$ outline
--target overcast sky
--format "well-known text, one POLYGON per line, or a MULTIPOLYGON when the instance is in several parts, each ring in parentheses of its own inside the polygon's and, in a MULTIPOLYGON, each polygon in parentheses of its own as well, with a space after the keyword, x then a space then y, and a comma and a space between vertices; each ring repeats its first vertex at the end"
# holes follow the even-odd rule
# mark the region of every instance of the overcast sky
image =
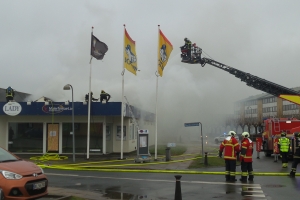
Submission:
POLYGON ((81 0, 65 0, 61 1, 49 0, 14 1, 0 1, 0 60, 1 70, 0 87, 5 88, 10 86, 18 91, 32 94, 37 98, 45 96, 61 101, 71 100, 71 92, 63 90, 63 86, 68 83, 74 87, 74 101, 82 101, 89 88, 91 27, 94 26, 94 35, 108 45, 109 50, 102 61, 92 59, 92 91, 97 99, 102 89, 111 94, 111 101, 120 102, 122 89, 123 47, 124 23, 132 39, 136 41, 136 50, 140 72, 135 76, 127 70, 125 74, 125 93, 130 103, 155 113, 155 108, 158 32, 158 25, 173 45, 173 51, 163 76, 158 79, 158 120, 172 130, 176 124, 193 121, 211 122, 220 115, 232 113, 233 102, 262 92, 249 87, 243 82, 226 72, 209 65, 203 68, 199 65, 189 65, 180 62, 180 46, 184 44, 183 39, 187 37, 203 49, 205 56, 230 66, 287 87, 299 87, 300 39, 299 13, 300 1, 258 0, 247 1, 219 0, 209 1, 193 0, 185 1, 163 0, 109 0, 81 0))

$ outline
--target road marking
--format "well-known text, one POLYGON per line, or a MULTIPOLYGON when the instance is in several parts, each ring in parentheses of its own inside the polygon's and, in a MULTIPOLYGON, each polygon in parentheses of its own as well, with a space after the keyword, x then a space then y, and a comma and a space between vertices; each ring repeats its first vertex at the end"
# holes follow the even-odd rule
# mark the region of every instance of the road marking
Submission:
MULTIPOLYGON (((180 181, 183 183, 194 184, 198 184, 217 185, 225 185, 242 186, 241 191, 243 197, 265 198, 266 198, 261 188, 260 184, 254 184, 238 183, 218 182, 198 181, 180 181)), ((176 180, 172 180, 152 179, 132 178, 110 177, 106 177, 90 176, 85 176, 73 174, 66 174, 50 173, 46 173, 47 176, 57 176, 78 177, 85 178, 104 179, 122 180, 139 181, 158 182, 174 183, 175 181, 176 180)), ((75 184, 79 186, 80 183, 75 184)))
POLYGON ((70 174, 63 174, 49 173, 45 173, 46 175, 50 175, 63 176, 78 176, 80 175, 70 174))
MULTIPOLYGON (((175 180, 174 181, 168 180, 150 179, 132 178, 113 177, 106 177, 88 176, 84 176, 69 174, 62 174, 50 173, 46 173, 46 175, 63 176, 73 176, 85 178, 89 178, 104 179, 124 180, 141 181, 158 182, 169 182, 173 183, 175 180)), ((198 181, 180 181, 183 183, 201 184, 221 185, 230 185, 245 186, 261 186, 258 184, 254 184, 236 183, 220 182, 216 182, 198 181)), ((259 188, 261 187, 257 187, 259 188)))
POLYGON ((263 191, 260 186, 258 187, 248 186, 250 187, 243 187, 241 192, 242 194, 242 196, 247 197, 253 197, 263 198, 267 197, 265 196, 263 191), (260 193, 262 194, 257 194, 260 193))

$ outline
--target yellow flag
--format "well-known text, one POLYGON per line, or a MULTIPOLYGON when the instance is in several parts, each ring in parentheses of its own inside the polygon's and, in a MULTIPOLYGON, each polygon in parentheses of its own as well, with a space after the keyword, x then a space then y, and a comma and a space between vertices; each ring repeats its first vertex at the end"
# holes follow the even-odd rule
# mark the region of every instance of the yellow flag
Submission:
POLYGON ((131 39, 131 38, 125 28, 124 39, 124 68, 125 68, 132 73, 136 75, 137 67, 137 58, 136 54, 135 41, 131 39))
POLYGON ((173 47, 171 43, 169 41, 164 35, 161 31, 160 29, 159 31, 159 35, 158 52, 158 72, 161 77, 163 76, 163 71, 168 61, 170 55, 173 49, 173 47))

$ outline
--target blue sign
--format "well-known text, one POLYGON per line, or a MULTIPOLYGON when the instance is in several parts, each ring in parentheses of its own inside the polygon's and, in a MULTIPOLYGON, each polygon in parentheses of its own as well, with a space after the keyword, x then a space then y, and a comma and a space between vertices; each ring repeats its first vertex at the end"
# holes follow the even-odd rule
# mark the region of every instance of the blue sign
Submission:
POLYGON ((184 123, 184 126, 187 127, 195 126, 199 126, 200 122, 193 122, 191 123, 184 123))

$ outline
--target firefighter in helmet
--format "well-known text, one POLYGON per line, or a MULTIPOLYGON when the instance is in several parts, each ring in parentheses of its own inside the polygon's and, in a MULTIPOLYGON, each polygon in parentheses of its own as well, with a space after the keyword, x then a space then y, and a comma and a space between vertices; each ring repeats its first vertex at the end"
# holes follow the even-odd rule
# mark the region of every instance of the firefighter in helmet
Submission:
POLYGON ((300 162, 300 133, 294 133, 294 144, 295 150, 293 158, 292 168, 290 173, 290 177, 295 177, 296 174, 297 166, 300 162))
POLYGON ((15 89, 13 89, 9 86, 6 90, 6 99, 8 103, 9 101, 14 99, 14 94, 15 96, 14 90, 15 89))
POLYGON ((220 146, 219 153, 219 157, 222 157, 223 149, 224 151, 225 169, 225 175, 226 181, 228 181, 232 182, 236 181, 235 177, 236 173, 236 166, 237 154, 238 154, 240 150, 240 146, 238 142, 235 137, 236 133, 233 131, 229 131, 227 136, 221 144, 220 146))
POLYGON ((250 136, 248 132, 243 132, 242 135, 241 149, 240 156, 241 167, 242 175, 240 181, 245 182, 247 182, 247 176, 249 175, 248 181, 253 181, 254 176, 253 175, 252 159, 253 151, 253 143, 251 139, 249 138, 250 136))
POLYGON ((100 99, 101 104, 104 99, 106 102, 107 103, 110 99, 111 96, 103 90, 101 90, 100 99))
POLYGON ((278 144, 278 148, 279 148, 282 159, 282 168, 287 168, 288 166, 288 155, 290 146, 290 142, 289 138, 286 137, 286 133, 284 132, 281 133, 281 138, 279 138, 278 144))
POLYGON ((188 38, 184 38, 184 41, 185 43, 183 47, 187 49, 187 53, 188 59, 191 59, 191 51, 192 43, 188 38))
MULTIPOLYGON (((93 98, 93 92, 91 92, 91 100, 93 101, 97 101, 100 99, 97 99, 93 98)), ((89 93, 85 95, 85 101, 88 102, 89 97, 89 93)))

